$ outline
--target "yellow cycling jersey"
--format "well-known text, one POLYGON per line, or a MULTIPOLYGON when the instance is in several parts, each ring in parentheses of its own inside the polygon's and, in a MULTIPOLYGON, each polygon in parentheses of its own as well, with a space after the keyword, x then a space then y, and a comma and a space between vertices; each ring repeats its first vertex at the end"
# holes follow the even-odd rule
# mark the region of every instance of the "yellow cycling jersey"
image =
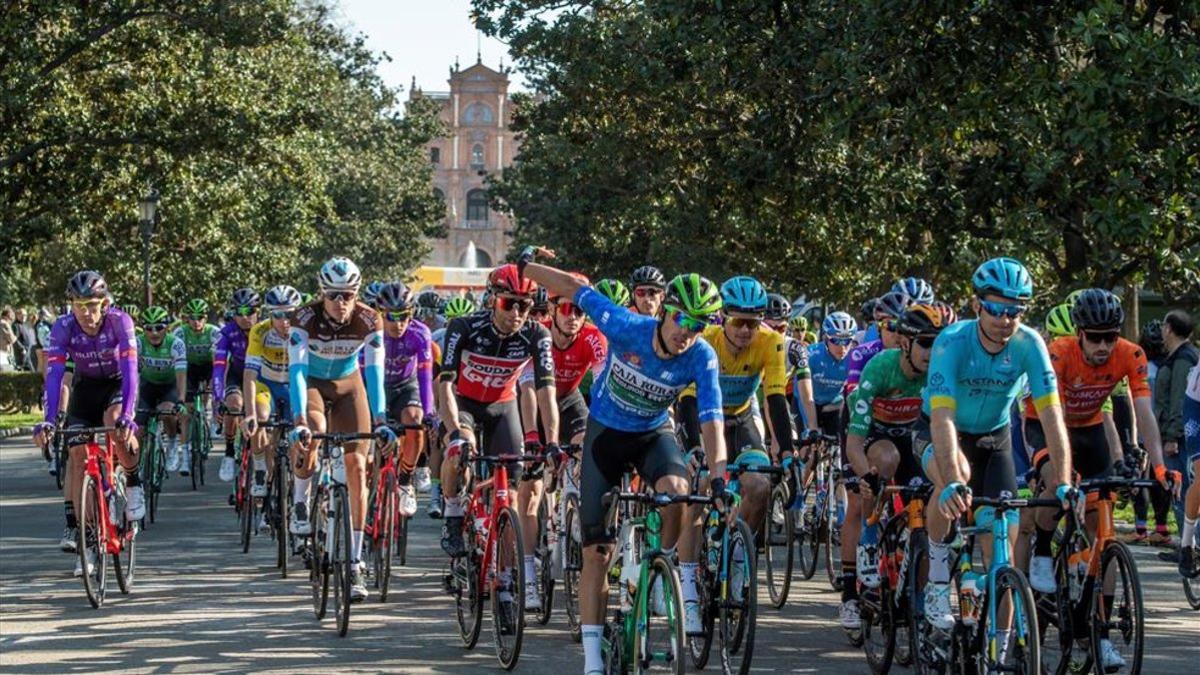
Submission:
MULTIPOLYGON (((732 354, 730 344, 724 335, 722 325, 711 325, 703 331, 702 336, 713 348, 717 355, 719 367, 719 385, 721 390, 723 411, 728 416, 741 414, 749 408, 761 382, 764 396, 776 394, 785 395, 788 380, 784 339, 783 335, 761 324, 749 346, 736 356, 732 354)), ((680 396, 695 396, 695 387, 691 384, 680 396)))
POLYGON ((249 332, 246 354, 246 367, 257 373, 260 381, 288 385, 288 337, 279 335, 272 327, 270 318, 254 325, 249 332))

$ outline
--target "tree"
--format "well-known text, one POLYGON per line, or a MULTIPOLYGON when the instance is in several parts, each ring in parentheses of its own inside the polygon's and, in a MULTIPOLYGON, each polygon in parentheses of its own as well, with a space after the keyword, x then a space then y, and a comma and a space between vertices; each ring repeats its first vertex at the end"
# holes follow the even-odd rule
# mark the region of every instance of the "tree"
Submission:
POLYGON ((923 274, 952 300, 968 295, 970 270, 989 255, 1015 255, 1033 268, 1040 296, 1049 299, 1078 286, 1141 283, 1172 298, 1200 298, 1200 162, 1200 23, 1194 3, 1038 2, 815 3, 784 0, 621 2, 474 1, 479 28, 508 42, 539 97, 523 101, 515 126, 524 136, 519 162, 491 187, 496 200, 516 216, 518 239, 560 248, 570 265, 621 276, 645 260, 722 278, 735 273, 755 274, 772 286, 853 306, 904 274, 923 274))

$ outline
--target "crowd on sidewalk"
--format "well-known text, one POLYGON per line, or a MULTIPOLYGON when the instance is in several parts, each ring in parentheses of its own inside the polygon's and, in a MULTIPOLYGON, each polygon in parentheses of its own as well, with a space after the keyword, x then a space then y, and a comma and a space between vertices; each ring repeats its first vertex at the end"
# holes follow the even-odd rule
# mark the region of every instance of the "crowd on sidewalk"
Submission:
POLYGON ((39 353, 48 345, 50 329, 56 315, 51 309, 43 307, 39 309, 5 306, 0 311, 0 372, 25 371, 39 371, 39 353))

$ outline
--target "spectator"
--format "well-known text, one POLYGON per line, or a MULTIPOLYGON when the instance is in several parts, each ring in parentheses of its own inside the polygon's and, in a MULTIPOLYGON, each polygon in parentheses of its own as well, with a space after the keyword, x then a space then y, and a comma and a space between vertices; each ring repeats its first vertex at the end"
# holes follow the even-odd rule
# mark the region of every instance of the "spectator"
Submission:
POLYGON ((0 312, 0 372, 9 372, 14 370, 13 347, 16 341, 16 337, 13 331, 12 322, 14 318, 13 308, 5 306, 0 312))
POLYGON ((36 340, 38 349, 36 364, 38 372, 44 373, 46 368, 45 357, 45 351, 49 344, 49 338, 54 320, 54 313, 49 309, 44 307, 39 310, 38 319, 34 326, 36 340))
POLYGON ((14 346, 14 363, 17 369, 25 371, 33 371, 36 364, 35 358, 36 336, 33 327, 34 318, 23 308, 16 308, 15 317, 12 328, 16 338, 16 342, 14 346))
MULTIPOLYGON (((1183 405, 1189 371, 1200 361, 1200 351, 1188 341, 1196 328, 1193 320, 1184 310, 1172 310, 1163 320, 1163 341, 1165 356, 1158 371, 1154 387, 1154 406, 1162 437, 1165 464, 1169 470, 1179 471, 1183 476, 1181 495, 1186 493, 1189 481, 1184 444, 1183 405)), ((1174 507, 1178 526, 1183 522, 1182 500, 1176 500, 1174 507)))

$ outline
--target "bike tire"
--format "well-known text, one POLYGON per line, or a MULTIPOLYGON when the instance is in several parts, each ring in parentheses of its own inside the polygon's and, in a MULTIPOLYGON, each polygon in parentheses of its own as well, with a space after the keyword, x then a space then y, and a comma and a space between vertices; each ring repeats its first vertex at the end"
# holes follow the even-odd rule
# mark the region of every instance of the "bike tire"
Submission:
POLYGON ((191 441, 189 445, 189 475, 193 492, 197 490, 200 484, 200 479, 199 472, 202 465, 199 436, 195 430, 196 425, 194 422, 190 433, 191 441))
POLYGON ((840 529, 837 521, 838 481, 831 476, 827 478, 827 496, 824 512, 821 517, 821 536, 825 543, 825 566, 830 585, 834 591, 840 592, 843 586, 840 529))
MULTIPOLYGON (((703 532, 699 563, 696 568, 697 603, 700 609, 702 633, 694 635, 684 632, 691 664, 695 670, 703 670, 707 665, 710 658, 720 604, 723 600, 720 596, 720 583, 716 575, 710 570, 708 561, 714 557, 719 560, 722 558, 720 544, 712 541, 707 532, 703 532)), ((658 587, 652 582, 649 591, 649 611, 653 614, 656 610, 654 596, 658 587)))
POLYGON ((393 547, 400 566, 406 566, 407 562, 407 548, 410 517, 398 514, 397 517, 397 525, 393 547))
POLYGON ((337 485, 332 489, 333 507, 333 542, 334 548, 331 552, 331 563, 334 586, 334 606, 338 635, 344 637, 348 632, 351 610, 350 588, 351 584, 351 568, 354 562, 351 558, 351 535, 350 512, 346 486, 337 485))
MULTIPOLYGON (((1012 672, 1021 675, 1038 675, 1042 672, 1038 620, 1033 592, 1024 574, 1014 567, 1006 566, 994 571, 994 597, 984 597, 985 606, 979 609, 979 624, 975 633, 978 637, 973 646, 981 649, 983 655, 987 657, 987 645, 983 642, 989 629, 987 625, 989 610, 985 603, 995 602, 1007 592, 1011 593, 1014 610, 1011 632, 1012 645, 1006 650, 1008 659, 1017 659, 1017 665, 1003 664, 1004 672, 1012 672), (1018 640, 1022 631, 1027 638, 1022 645, 1018 640), (1016 609, 1021 609, 1020 617, 1016 616, 1016 609)), ((1000 646, 1000 652, 1006 651, 1000 646)))
MULTIPOLYGON (((1191 578, 1185 577, 1181 577, 1185 596, 1192 610, 1200 610, 1200 577, 1191 578)), ((1194 551, 1195 555, 1200 555, 1200 548, 1194 551)))
POLYGON ((492 541, 494 548, 492 557, 496 574, 490 594, 493 623, 493 632, 498 660, 504 670, 511 671, 517 664, 522 646, 524 629, 524 552, 522 532, 515 510, 511 507, 505 507, 495 514, 493 525, 497 530, 492 541), (511 607, 504 607, 502 596, 511 595, 511 607))
POLYGON ((911 561, 906 576, 905 590, 910 614, 909 643, 909 650, 912 656, 912 668, 917 675, 939 675, 946 672, 946 665, 933 659, 925 645, 926 637, 931 629, 926 619, 924 611, 924 584, 922 580, 926 578, 922 573, 922 565, 926 566, 929 553, 928 533, 923 528, 910 533, 907 559, 911 561))
POLYGON ((735 583, 734 566, 738 551, 742 551, 742 583, 739 591, 740 599, 731 596, 719 605, 719 621, 720 653, 723 672, 727 675, 735 674, 745 675, 750 671, 753 655, 757 617, 757 570, 754 534, 746 522, 739 517, 729 538, 730 551, 729 560, 730 567, 728 588, 733 589, 735 583))
POLYGON ((314 613, 318 620, 323 619, 327 612, 330 587, 330 575, 328 553, 325 549, 325 529, 331 525, 326 522, 328 491, 318 486, 317 493, 310 506, 311 532, 309 536, 310 576, 314 613))
POLYGON ((574 494, 567 494, 564 504, 564 523, 561 535, 563 548, 564 609, 566 614, 570 633, 573 641, 580 644, 582 625, 579 602, 579 587, 583 561, 582 556, 581 531, 578 508, 578 497, 574 494))
MULTIPOLYGON (((254 527, 254 505, 255 501, 251 494, 253 482, 253 474, 252 470, 239 471, 237 479, 239 485, 236 491, 241 501, 238 507, 240 522, 241 547, 244 554, 248 554, 254 527)), ((238 469, 242 468, 240 461, 238 469)))
POLYGON ((101 521, 104 517, 101 507, 101 501, 104 497, 94 477, 84 474, 80 491, 77 536, 77 551, 83 570, 82 576, 85 593, 91 606, 98 609, 103 605, 106 596, 107 562, 108 558, 105 541, 105 524, 101 521), (89 551, 95 562, 89 575, 87 564, 89 551))
POLYGON ((136 536, 125 536, 136 525, 125 518, 121 513, 122 525, 118 532, 122 542, 121 551, 112 555, 113 567, 121 594, 129 594, 133 588, 136 559, 136 536))
POLYGON ((372 540, 374 544, 374 556, 377 562, 377 585, 380 591, 380 602, 386 602, 390 586, 390 580, 395 538, 395 529, 398 525, 394 520, 398 515, 396 506, 395 483, 394 478, 389 476, 376 494, 376 498, 383 500, 379 514, 380 521, 375 522, 375 531, 372 540))
POLYGON ((538 518, 539 530, 535 555, 535 571, 537 588, 541 601, 541 606, 535 613, 536 622, 540 625, 547 625, 552 615, 555 581, 553 577, 552 560, 552 553, 549 543, 549 528, 553 526, 551 521, 552 515, 549 510, 548 495, 544 495, 539 503, 538 518))
POLYGON ((290 487, 291 481, 288 473, 286 459, 277 458, 274 477, 274 491, 275 511, 271 523, 276 537, 277 555, 276 563, 282 578, 288 578, 289 559, 291 550, 291 537, 289 529, 289 522, 291 499, 290 487))
POLYGON ((770 602, 774 608, 779 609, 785 604, 790 590, 795 551, 793 547, 795 535, 794 511, 789 508, 791 500, 787 487, 781 483, 772 490, 765 524, 764 549, 766 566, 765 575, 770 602), (774 520, 778 511, 783 522, 777 525, 774 520))
POLYGON ((796 547, 797 569, 803 580, 811 580, 815 574, 820 556, 821 540, 819 534, 820 514, 817 508, 815 482, 811 482, 803 491, 795 505, 799 507, 793 510, 794 539, 796 547))
MULTIPOLYGON (((1115 577, 1121 588, 1116 590, 1111 610, 1118 618, 1108 637, 1118 649, 1122 643, 1132 649, 1131 659, 1126 655, 1124 671, 1132 673, 1141 673, 1144 650, 1145 614, 1142 590, 1136 564, 1127 546, 1120 541, 1112 541, 1105 547, 1102 555, 1097 579, 1106 579, 1109 575, 1110 567, 1116 565, 1115 577)), ((1103 627, 1114 622, 1111 617, 1107 618, 1103 616, 1102 584, 1096 582, 1091 595, 1091 609, 1088 622, 1091 628, 1091 643, 1093 664, 1096 673, 1103 674, 1100 643, 1103 627)))
MULTIPOLYGON (((645 593, 657 583, 662 583, 666 616, 660 617, 666 624, 661 637, 670 643, 664 657, 667 666, 677 675, 685 674, 687 660, 683 654, 685 643, 682 594, 678 572, 669 558, 661 552, 654 552, 645 563, 649 565, 648 584, 645 593)), ((638 617, 634 624, 647 627, 633 638, 634 649, 631 655, 632 669, 635 674, 648 671, 655 656, 655 648, 651 641, 655 615, 652 611, 646 616, 638 617)), ((634 610, 640 612, 649 609, 649 602, 639 603, 634 610)))
MULTIPOLYGON (((481 632, 482 622, 482 588, 479 582, 481 561, 473 548, 473 538, 465 538, 470 533, 464 533, 464 541, 468 543, 468 553, 462 557, 451 561, 451 589, 455 597, 456 617, 459 627, 460 637, 466 649, 473 649, 477 643, 481 632)), ((471 522, 469 518, 464 522, 471 522)))
POLYGON ((64 473, 66 469, 66 464, 65 457, 66 451, 65 446, 65 437, 57 433, 52 452, 55 466, 55 476, 56 488, 61 491, 63 487, 64 473))

